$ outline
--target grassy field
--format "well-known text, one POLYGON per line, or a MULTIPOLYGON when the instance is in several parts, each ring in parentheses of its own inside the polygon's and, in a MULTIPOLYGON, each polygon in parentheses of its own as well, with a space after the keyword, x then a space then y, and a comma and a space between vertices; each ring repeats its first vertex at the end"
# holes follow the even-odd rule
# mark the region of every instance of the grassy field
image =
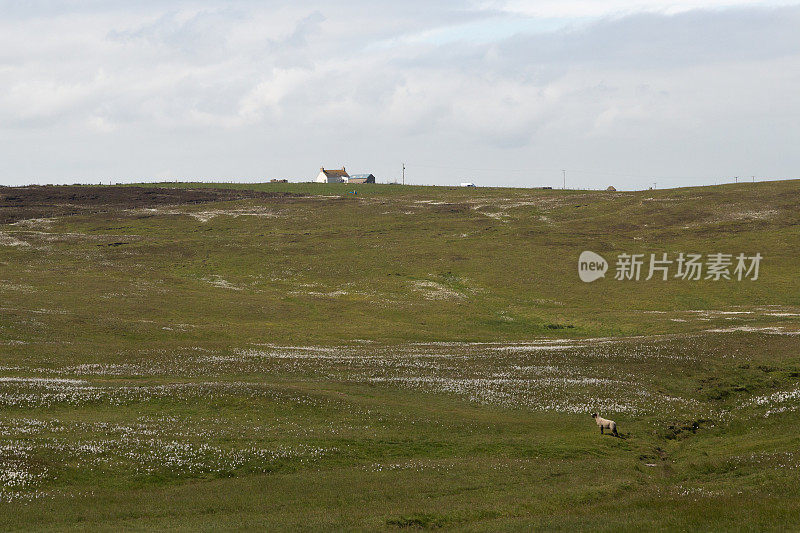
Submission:
POLYGON ((0 439, 0 530, 126 529, 193 530, 228 529, 380 530, 451 528, 467 530, 800 530, 800 182, 787 181, 624 193, 525 189, 299 184, 159 184, 169 192, 129 188, 0 190, 0 439), (619 253, 682 253, 762 254, 759 280, 614 280, 613 261, 619 253), (582 284, 576 264, 582 250, 596 251, 612 263, 605 279, 582 284), (601 436, 589 414, 594 411, 617 421, 623 438, 601 436))

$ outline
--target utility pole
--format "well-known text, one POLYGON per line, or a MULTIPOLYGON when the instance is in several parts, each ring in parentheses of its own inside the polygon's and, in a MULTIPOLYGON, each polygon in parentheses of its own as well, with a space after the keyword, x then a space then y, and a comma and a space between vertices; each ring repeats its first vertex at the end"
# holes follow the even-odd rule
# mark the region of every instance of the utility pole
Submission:
POLYGON ((562 169, 563 181, 563 188, 565 191, 566 187, 566 169, 562 169))
POLYGON ((739 184, 738 183, 738 176, 736 176, 735 179, 735 183, 739 184))
POLYGON ((402 184, 404 185, 405 167, 404 163, 402 163, 402 184))

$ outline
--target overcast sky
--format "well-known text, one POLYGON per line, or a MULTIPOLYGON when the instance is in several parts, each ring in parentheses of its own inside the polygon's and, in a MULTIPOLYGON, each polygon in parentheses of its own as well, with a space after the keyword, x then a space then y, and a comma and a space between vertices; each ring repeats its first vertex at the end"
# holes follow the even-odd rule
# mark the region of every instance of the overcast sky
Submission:
POLYGON ((570 187, 625 189, 710 184, 734 179, 800 178, 800 4, 780 1, 652 0, 496 0, 312 1, 0 0, 0 184, 189 180, 261 181, 274 177, 307 182, 322 165, 375 174, 381 182, 400 177, 401 162, 405 162, 407 183, 450 184, 474 180, 478 185, 561 186, 563 168, 570 187))

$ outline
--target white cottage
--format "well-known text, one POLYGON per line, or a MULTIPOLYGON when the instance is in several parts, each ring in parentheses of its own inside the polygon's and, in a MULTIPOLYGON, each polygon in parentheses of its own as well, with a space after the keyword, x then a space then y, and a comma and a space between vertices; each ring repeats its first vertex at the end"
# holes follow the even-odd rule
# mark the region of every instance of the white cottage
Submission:
POLYGON ((347 182, 349 176, 346 171, 344 166, 339 170, 327 170, 321 167, 318 175, 315 181, 319 183, 338 183, 347 182))

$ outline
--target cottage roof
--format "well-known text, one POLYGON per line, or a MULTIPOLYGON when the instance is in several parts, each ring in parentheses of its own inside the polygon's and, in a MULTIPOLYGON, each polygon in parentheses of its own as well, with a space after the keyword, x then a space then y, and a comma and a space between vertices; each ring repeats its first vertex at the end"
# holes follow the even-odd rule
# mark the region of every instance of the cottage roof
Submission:
POLYGON ((325 169, 321 167, 320 171, 329 177, 349 177, 344 167, 341 169, 325 169))

